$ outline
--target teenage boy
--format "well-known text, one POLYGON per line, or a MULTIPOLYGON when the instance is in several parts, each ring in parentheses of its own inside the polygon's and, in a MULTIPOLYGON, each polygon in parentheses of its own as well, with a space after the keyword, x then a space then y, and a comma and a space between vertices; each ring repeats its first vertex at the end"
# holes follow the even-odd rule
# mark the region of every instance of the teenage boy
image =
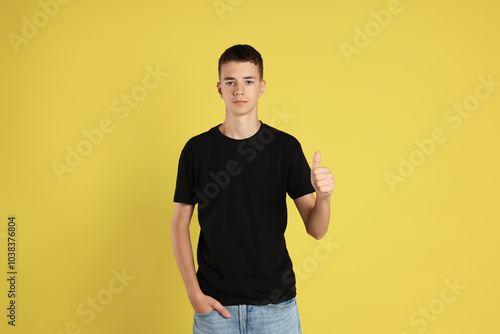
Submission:
POLYGON ((321 239, 327 231, 330 218, 330 199, 334 186, 333 175, 327 167, 319 167, 320 153, 315 152, 311 171, 297 138, 264 123, 258 119, 258 101, 265 91, 266 82, 263 78, 263 64, 261 54, 249 45, 236 45, 227 49, 220 57, 218 91, 225 104, 225 121, 190 139, 181 152, 174 198, 175 206, 171 229, 172 243, 176 260, 194 311, 193 333, 248 333, 282 334, 301 333, 300 321, 296 299, 295 278, 284 237, 287 221, 286 194, 293 199, 304 223, 307 233, 317 239, 321 239), (198 218, 201 229, 197 248, 198 272, 195 271, 189 229, 195 204, 198 204, 198 218))

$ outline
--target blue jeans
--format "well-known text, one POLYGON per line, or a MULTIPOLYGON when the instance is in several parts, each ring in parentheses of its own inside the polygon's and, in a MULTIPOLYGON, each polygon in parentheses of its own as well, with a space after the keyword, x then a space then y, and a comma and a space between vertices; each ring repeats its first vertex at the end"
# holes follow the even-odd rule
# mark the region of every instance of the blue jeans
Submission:
POLYGON ((218 311, 214 310, 208 313, 201 314, 194 313, 193 334, 301 334, 300 321, 296 297, 278 304, 270 304, 262 306, 250 305, 241 305, 225 306, 231 314, 230 318, 223 317, 218 311))

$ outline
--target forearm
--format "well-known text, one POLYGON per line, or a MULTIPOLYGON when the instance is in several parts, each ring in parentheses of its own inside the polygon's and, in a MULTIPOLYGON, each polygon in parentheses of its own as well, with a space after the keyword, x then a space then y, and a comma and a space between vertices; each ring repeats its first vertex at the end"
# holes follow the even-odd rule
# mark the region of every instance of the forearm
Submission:
POLYGON ((189 298, 192 296, 201 292, 195 270, 193 254, 189 231, 189 227, 178 226, 173 222, 171 229, 171 235, 174 253, 175 258, 180 272, 189 298))
POLYGON ((171 228, 171 236, 175 258, 180 272, 185 285, 189 300, 195 312, 200 313, 207 313, 215 309, 223 316, 227 318, 231 316, 228 310, 219 302, 210 296, 204 294, 200 288, 195 270, 193 254, 189 230, 189 222, 191 218, 192 211, 192 207, 187 210, 175 210, 171 228))
POLYGON ((316 197, 315 205, 310 214, 307 224, 307 230, 308 234, 319 240, 325 235, 328 229, 330 218, 330 197, 326 198, 316 197))

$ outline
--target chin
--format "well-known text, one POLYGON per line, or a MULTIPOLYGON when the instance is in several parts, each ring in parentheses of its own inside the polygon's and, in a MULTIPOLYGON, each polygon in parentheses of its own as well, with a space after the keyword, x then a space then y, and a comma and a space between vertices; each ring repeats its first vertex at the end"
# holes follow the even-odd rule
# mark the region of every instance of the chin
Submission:
POLYGON ((240 115, 244 115, 249 113, 250 112, 249 109, 245 108, 246 109, 232 109, 231 112, 232 114, 240 116, 240 115))

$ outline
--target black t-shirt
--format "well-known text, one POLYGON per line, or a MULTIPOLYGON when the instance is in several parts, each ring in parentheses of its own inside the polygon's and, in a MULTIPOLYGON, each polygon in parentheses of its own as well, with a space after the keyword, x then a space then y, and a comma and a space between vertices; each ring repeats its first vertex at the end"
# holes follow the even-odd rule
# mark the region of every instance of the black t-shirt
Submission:
POLYGON ((189 204, 198 204, 198 218, 201 227, 197 252, 198 266, 197 277, 202 291, 227 306, 242 304, 259 305, 282 302, 296 296, 295 277, 286 245, 284 234, 287 224, 286 193, 293 199, 315 191, 310 182, 310 169, 297 138, 261 122, 259 130, 250 138, 239 140, 225 136, 219 129, 220 124, 203 133, 193 137, 186 143, 180 156, 174 201, 189 204))

